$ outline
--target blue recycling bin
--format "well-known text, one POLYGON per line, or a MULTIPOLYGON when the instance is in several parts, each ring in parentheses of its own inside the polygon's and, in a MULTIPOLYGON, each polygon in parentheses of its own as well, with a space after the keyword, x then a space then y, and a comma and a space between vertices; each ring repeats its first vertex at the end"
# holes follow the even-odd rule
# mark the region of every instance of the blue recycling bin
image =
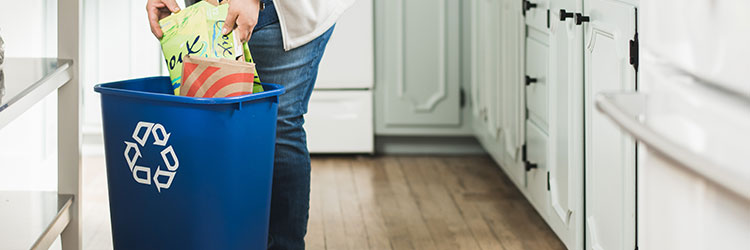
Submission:
POLYGON ((263 83, 264 92, 241 96, 222 98, 197 98, 172 95, 172 86, 168 77, 150 77, 95 85, 95 91, 101 93, 101 103, 113 241, 115 249, 266 249, 274 152, 278 97, 285 91, 281 85, 263 83))

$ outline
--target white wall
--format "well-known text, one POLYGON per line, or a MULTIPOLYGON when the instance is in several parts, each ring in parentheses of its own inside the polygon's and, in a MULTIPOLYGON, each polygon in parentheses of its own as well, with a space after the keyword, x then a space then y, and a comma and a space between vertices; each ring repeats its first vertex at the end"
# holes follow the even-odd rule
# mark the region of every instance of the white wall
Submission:
MULTIPOLYGON (((162 75, 162 59, 159 42, 150 32, 145 11, 145 1, 84 0, 83 35, 83 57, 82 70, 84 154, 103 154, 101 139, 101 115, 99 95, 93 91, 94 84, 146 76, 162 75)), ((56 180, 56 94, 54 93, 4 128, 0 129, 0 190, 55 190, 57 185, 56 180)), ((5 42, 6 57, 56 57, 56 0, 30 0, 26 1, 3 1, 0 10, 0 34, 5 42)))
POLYGON ((162 75, 163 60, 158 40, 151 34, 145 10, 145 1, 84 0, 84 42, 86 46, 84 52, 84 74, 83 79, 84 97, 84 153, 89 154, 101 153, 101 115, 99 95, 93 91, 93 86, 102 83, 140 77, 162 75))
MULTIPOLYGON (((56 178, 56 94, 52 94, 43 101, 34 106, 0 131, 0 178, 0 190, 55 190, 57 185, 56 178)), ((28 1, 3 1, 0 11, 0 34, 5 42, 5 57, 54 57, 56 53, 56 1, 50 0, 30 0, 28 1)), ((6 85, 14 84, 6 81, 6 85)))

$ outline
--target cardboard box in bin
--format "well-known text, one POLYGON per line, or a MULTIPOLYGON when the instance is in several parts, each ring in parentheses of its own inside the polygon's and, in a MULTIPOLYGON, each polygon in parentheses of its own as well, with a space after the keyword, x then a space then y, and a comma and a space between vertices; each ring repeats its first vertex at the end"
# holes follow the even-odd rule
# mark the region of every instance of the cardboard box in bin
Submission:
POLYGON ((182 81, 179 95, 183 96, 212 98, 219 97, 228 97, 244 95, 262 91, 262 89, 258 90, 254 90, 258 84, 254 84, 255 68, 255 64, 246 62, 217 58, 210 58, 191 56, 185 56, 183 64, 182 81))

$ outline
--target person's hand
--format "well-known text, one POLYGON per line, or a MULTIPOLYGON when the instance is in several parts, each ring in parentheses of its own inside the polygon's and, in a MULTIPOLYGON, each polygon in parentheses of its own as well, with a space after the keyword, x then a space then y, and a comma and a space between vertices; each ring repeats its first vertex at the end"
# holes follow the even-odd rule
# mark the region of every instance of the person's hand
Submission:
POLYGON ((234 30, 236 32, 242 43, 249 41, 252 31, 257 23, 260 6, 259 0, 230 0, 228 12, 221 34, 226 35, 234 30))
POLYGON ((146 9, 150 25, 151 31, 157 38, 161 39, 163 35, 162 31, 159 24, 159 20, 170 15, 171 13, 175 13, 180 11, 179 7, 175 0, 148 0, 147 2, 146 9))

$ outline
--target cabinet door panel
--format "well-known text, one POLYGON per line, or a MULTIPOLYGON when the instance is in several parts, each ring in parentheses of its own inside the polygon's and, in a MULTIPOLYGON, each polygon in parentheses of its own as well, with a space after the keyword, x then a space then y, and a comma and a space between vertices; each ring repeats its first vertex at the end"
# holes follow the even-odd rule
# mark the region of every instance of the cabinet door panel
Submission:
POLYGON ((582 57, 583 43, 581 27, 576 25, 572 18, 560 21, 560 9, 564 10, 568 13, 577 12, 581 9, 581 2, 574 0, 551 1, 550 55, 549 86, 549 130, 550 156, 549 160, 550 182, 550 205, 547 222, 570 250, 580 248, 582 216, 581 211, 583 197, 582 183, 583 171, 583 101, 582 57))
POLYGON ((521 2, 516 0, 465 0, 468 11, 464 10, 465 18, 469 24, 468 54, 472 65, 464 70, 470 75, 471 91, 470 97, 471 102, 472 126, 476 137, 483 146, 514 181, 523 187, 525 174, 520 159, 520 150, 525 140, 525 111, 523 80, 524 54, 524 37, 525 31, 521 11, 521 2))
POLYGON ((585 72, 586 152, 585 189, 586 201, 586 243, 588 249, 626 250, 635 249, 635 143, 601 113, 597 112, 594 102, 596 95, 603 92, 626 91, 634 91, 636 86, 636 71, 629 63, 629 45, 635 34, 636 12, 633 6, 614 0, 588 0, 585 11, 592 21, 585 26, 585 72))
POLYGON ((501 78, 502 60, 501 48, 502 44, 501 40, 502 22, 501 23, 502 16, 497 14, 501 12, 501 0, 478 0, 479 14, 478 27, 479 63, 477 64, 478 70, 478 79, 482 89, 477 93, 481 95, 480 100, 486 132, 496 140, 499 132, 498 113, 500 106, 500 99, 498 93, 502 83, 501 78))
POLYGON ((540 31, 544 31, 548 30, 547 25, 547 11, 549 7, 549 0, 527 0, 531 5, 536 4, 536 7, 529 8, 525 13, 525 23, 531 28, 536 29, 540 31))
POLYGON ((526 100, 529 118, 541 126, 544 131, 547 131, 548 117, 548 79, 547 75, 549 58, 547 45, 534 38, 527 37, 526 42, 526 75, 531 79, 535 79, 535 81, 526 86, 526 100))
POLYGON ((484 113, 484 97, 480 94, 483 90, 479 67, 482 64, 481 59, 482 51, 480 48, 480 35, 484 33, 480 28, 481 18, 481 0, 469 0, 469 9, 470 13, 468 18, 470 23, 470 45, 469 49, 470 59, 472 67, 468 70, 471 80, 471 107, 473 116, 479 121, 483 119, 484 113))
POLYGON ((531 170, 526 172, 526 177, 527 181, 526 188, 532 203, 541 214, 544 214, 548 205, 547 184, 548 162, 548 137, 545 131, 530 121, 526 121, 526 141, 527 159, 529 163, 537 164, 537 168, 531 170))
POLYGON ((445 126, 459 126, 461 121, 460 116, 458 70, 458 49, 458 20, 459 8, 457 1, 439 0, 395 0, 384 5, 383 50, 383 87, 385 88, 384 107, 385 126, 412 125, 445 126))
POLYGON ((519 12, 520 2, 515 0, 499 0, 500 4, 500 18, 499 25, 501 29, 499 34, 496 38, 500 45, 500 66, 498 73, 499 84, 496 94, 496 101, 495 130, 500 133, 500 139, 504 144, 505 152, 512 160, 517 160, 518 153, 523 143, 523 136, 522 129, 525 119, 524 111, 523 64, 522 64, 524 53, 523 46, 524 38, 523 19, 519 12))

